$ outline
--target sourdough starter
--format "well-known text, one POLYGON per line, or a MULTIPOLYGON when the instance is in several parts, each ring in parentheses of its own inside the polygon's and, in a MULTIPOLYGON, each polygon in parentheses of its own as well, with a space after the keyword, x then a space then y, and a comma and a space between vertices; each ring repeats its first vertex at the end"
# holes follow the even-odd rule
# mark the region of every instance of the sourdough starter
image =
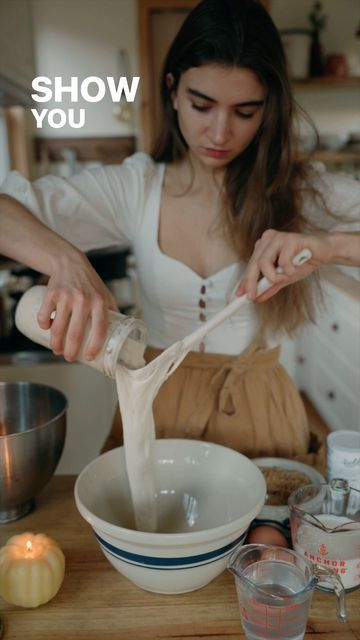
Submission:
POLYGON ((205 337, 208 333, 236 311, 239 307, 248 302, 247 298, 243 296, 234 300, 226 307, 188 336, 172 345, 151 362, 144 367, 139 369, 131 370, 119 364, 116 368, 116 383, 120 409, 122 417, 126 465, 137 530, 155 532, 157 525, 156 508, 156 489, 154 475, 153 456, 155 437, 155 428, 152 407, 153 401, 162 384, 179 366, 189 351, 205 337))

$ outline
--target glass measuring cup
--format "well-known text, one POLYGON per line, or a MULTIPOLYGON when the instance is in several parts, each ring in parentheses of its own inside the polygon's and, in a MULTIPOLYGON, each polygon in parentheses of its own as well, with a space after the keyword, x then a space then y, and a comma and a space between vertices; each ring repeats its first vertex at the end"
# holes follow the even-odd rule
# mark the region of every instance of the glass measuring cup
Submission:
MULTIPOLYGON (((294 548, 298 553, 319 565, 332 568, 341 578, 344 588, 350 591, 360 586, 360 491, 350 487, 346 479, 332 479, 329 484, 313 485, 306 485, 294 491, 289 498, 290 519, 292 540, 294 548)), ((328 590, 328 585, 320 582, 318 588, 328 590)))
POLYGON ((330 569, 318 567, 304 557, 291 550, 274 546, 251 544, 237 547, 229 558, 228 569, 234 574, 242 624, 247 638, 251 640, 302 640, 304 636, 313 592, 318 580, 328 581, 336 591, 339 604, 338 618, 343 622, 347 621, 344 602, 344 589, 337 575, 330 569))

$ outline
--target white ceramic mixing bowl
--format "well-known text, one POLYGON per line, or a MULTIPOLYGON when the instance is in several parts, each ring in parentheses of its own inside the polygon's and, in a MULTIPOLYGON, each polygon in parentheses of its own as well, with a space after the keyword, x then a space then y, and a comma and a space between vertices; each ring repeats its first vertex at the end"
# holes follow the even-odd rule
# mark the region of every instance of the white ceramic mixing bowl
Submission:
POLYGON ((75 485, 75 502, 81 514, 93 529, 101 549, 112 565, 121 573, 141 588, 158 593, 181 593, 197 589, 208 583, 226 568, 227 558, 234 547, 244 541, 249 524, 259 513, 265 501, 266 487, 264 477, 255 464, 238 452, 215 444, 192 440, 160 439, 155 442, 155 466, 157 493, 158 532, 150 533, 135 530, 134 520, 126 471, 124 448, 120 447, 102 455, 93 461, 80 473, 75 485))

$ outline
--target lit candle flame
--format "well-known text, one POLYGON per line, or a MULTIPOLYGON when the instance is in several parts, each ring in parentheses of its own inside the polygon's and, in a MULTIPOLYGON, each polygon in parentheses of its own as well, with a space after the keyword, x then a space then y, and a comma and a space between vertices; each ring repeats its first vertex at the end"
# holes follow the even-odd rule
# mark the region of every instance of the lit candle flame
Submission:
POLYGON ((27 552, 31 552, 32 550, 32 544, 31 540, 27 540, 26 544, 26 548, 27 552))

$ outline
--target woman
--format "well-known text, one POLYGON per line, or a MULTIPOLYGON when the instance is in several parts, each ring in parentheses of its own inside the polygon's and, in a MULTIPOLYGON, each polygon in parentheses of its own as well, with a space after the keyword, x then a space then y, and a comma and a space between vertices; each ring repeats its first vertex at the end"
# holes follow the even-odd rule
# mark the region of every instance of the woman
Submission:
MULTIPOLYGON (((31 185, 18 175, 10 175, 3 186, 0 211, 0 252, 26 263, 49 276, 48 291, 39 315, 39 325, 51 329, 53 350, 70 361, 76 358, 86 320, 91 316, 92 332, 86 355, 94 358, 104 339, 107 309, 115 306, 114 300, 92 269, 82 251, 123 242, 130 243, 135 254, 142 296, 142 314, 149 331, 148 359, 187 334, 220 309, 237 293, 246 293, 252 301, 256 296, 256 282, 261 272, 273 282, 272 290, 258 299, 265 304, 250 304, 206 337, 162 387, 153 405, 158 436, 205 438, 233 447, 249 455, 281 455, 310 459, 310 433, 300 396, 279 362, 279 336, 313 317, 313 271, 321 263, 360 264, 357 235, 333 230, 340 216, 359 212, 360 188, 354 180, 327 175, 322 168, 315 168, 294 159, 292 124, 294 109, 281 40, 269 16, 256 0, 204 0, 189 15, 170 48, 162 75, 163 130, 152 156, 136 154, 122 165, 83 172, 66 181, 49 175, 31 185), (292 258, 304 247, 311 249, 314 258, 303 267, 293 268, 292 258), (275 274, 276 265, 283 267, 284 275, 275 274), (55 310, 57 315, 51 325, 50 315, 55 310)), ((118 420, 105 448, 121 443, 121 424, 118 420)))

